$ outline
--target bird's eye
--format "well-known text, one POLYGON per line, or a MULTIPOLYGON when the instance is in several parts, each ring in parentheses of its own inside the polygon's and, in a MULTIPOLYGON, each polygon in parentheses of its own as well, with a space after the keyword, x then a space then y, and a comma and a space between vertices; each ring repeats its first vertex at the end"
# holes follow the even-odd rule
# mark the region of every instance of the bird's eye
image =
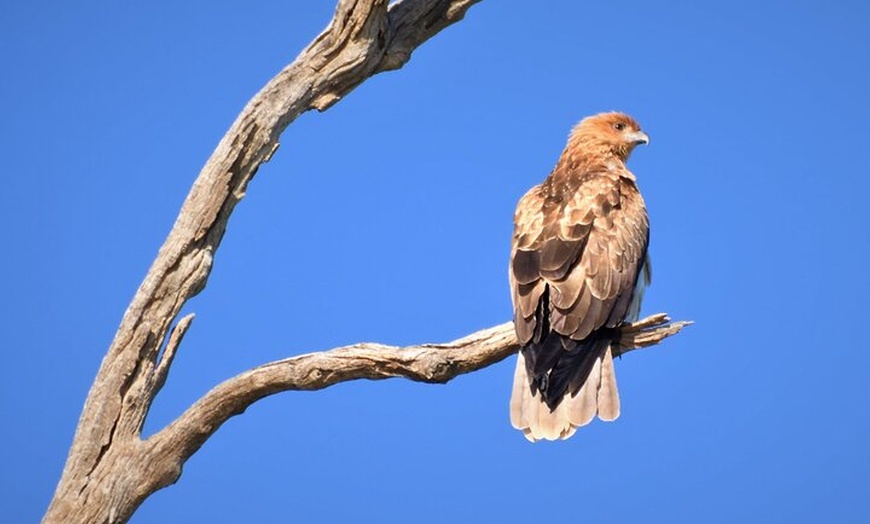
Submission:
POLYGON ((615 129, 618 131, 622 131, 624 130, 626 126, 625 123, 619 122, 617 122, 613 124, 614 129, 615 129))

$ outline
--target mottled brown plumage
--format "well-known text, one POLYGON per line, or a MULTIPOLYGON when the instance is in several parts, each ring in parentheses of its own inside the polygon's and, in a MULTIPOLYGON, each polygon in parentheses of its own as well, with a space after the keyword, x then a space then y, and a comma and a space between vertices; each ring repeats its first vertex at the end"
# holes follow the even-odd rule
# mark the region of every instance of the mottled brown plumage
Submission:
POLYGON ((647 254, 649 227, 645 206, 633 175, 624 165, 635 146, 650 141, 637 122, 622 113, 604 113, 584 119, 572 131, 566 147, 550 176, 521 197, 516 210, 509 273, 517 337, 523 346, 518 359, 511 402, 511 424, 522 431, 529 440, 567 438, 597 415, 601 420, 613 420, 620 414, 610 341, 613 327, 637 315, 643 286, 650 280, 647 254))

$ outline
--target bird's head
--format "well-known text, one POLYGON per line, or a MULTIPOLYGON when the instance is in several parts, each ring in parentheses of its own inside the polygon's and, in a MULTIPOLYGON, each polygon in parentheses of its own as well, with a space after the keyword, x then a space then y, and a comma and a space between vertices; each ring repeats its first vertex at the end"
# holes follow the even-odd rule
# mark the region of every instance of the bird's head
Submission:
POLYGON ((624 161, 628 158, 636 145, 643 144, 648 144, 650 140, 648 135, 642 130, 638 122, 626 114, 617 112, 599 114, 585 118, 574 128, 569 139, 569 144, 574 143, 584 148, 592 148, 605 151, 616 155, 624 161))

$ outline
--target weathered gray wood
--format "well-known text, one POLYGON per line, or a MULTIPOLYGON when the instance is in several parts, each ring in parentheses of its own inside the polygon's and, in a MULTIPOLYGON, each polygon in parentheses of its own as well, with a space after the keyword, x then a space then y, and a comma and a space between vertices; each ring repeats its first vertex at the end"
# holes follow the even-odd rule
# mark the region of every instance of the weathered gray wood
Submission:
POLYGON ((169 235, 124 316, 86 400, 61 479, 43 522, 124 522, 147 495, 175 478, 140 479, 149 451, 139 443, 139 432, 153 397, 152 377, 161 346, 173 321, 186 301, 202 290, 210 273, 213 256, 222 238, 231 212, 245 194, 245 189, 259 167, 276 151, 280 134, 297 116, 311 109, 324 110, 376 72, 400 68, 410 57, 411 51, 445 27, 461 19, 469 7, 480 0, 404 0, 388 7, 388 0, 340 0, 330 25, 288 66, 272 79, 247 105, 217 147, 196 180, 169 235))
MULTIPOLYGON (((168 467, 179 467, 228 419, 242 412, 253 403, 269 395, 290 390, 317 390, 345 381, 361 379, 377 380, 398 377, 429 383, 444 383, 458 376, 491 365, 517 353, 519 349, 512 321, 492 328, 482 330, 453 342, 402 347, 371 343, 362 343, 317 353, 308 354, 273 362, 254 368, 228 380, 211 390, 171 424, 147 440, 153 446, 160 461, 169 461, 168 467)), ((613 356, 658 344, 666 338, 677 333, 691 322, 671 322, 665 314, 657 314, 620 328, 621 335, 613 356)), ((507 397, 509 383, 505 387, 507 397)))

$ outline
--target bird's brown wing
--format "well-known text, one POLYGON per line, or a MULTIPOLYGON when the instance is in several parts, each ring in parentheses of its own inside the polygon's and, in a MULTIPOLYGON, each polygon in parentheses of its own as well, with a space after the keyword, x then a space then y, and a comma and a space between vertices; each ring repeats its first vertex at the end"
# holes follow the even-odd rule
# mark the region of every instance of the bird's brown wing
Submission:
POLYGON ((550 287, 551 317, 550 322, 553 330, 574 340, 583 340, 595 330, 602 327, 615 327, 626 318, 638 279, 638 275, 646 257, 649 234, 648 218, 639 192, 632 182, 608 176, 597 176, 581 186, 565 206, 559 220, 563 235, 572 230, 584 229, 588 231, 583 249, 575 263, 563 278, 554 280, 545 277, 550 287))
POLYGON ((567 177, 551 177, 543 184, 532 189, 521 200, 516 211, 510 271, 516 333, 521 345, 511 402, 511 422, 531 440, 566 438, 597 415, 604 421, 618 418, 620 408, 609 337, 597 335, 598 328, 616 326, 629 315, 641 271, 645 264, 648 241, 648 220, 642 199, 629 173, 623 178, 620 172, 603 172, 567 177))
POLYGON ((509 275, 514 311, 514 318, 516 333, 521 344, 525 344, 533 338, 535 327, 540 323, 536 321, 536 311, 540 319, 539 304, 545 284, 540 275, 540 263, 539 254, 540 242, 544 227, 544 207, 545 195, 542 185, 537 185, 529 190, 520 200, 517 206, 514 218, 514 233, 512 239, 511 259, 509 275))
POLYGON ((510 274, 516 331, 520 343, 525 345, 544 330, 549 329, 576 341, 582 340, 597 328, 617 326, 626 317, 647 250, 649 226, 642 198, 633 182, 612 173, 586 175, 579 180, 565 182, 561 188, 547 183, 532 188, 520 201, 517 208, 512 248, 510 274), (546 304, 539 299, 546 293, 546 304))

